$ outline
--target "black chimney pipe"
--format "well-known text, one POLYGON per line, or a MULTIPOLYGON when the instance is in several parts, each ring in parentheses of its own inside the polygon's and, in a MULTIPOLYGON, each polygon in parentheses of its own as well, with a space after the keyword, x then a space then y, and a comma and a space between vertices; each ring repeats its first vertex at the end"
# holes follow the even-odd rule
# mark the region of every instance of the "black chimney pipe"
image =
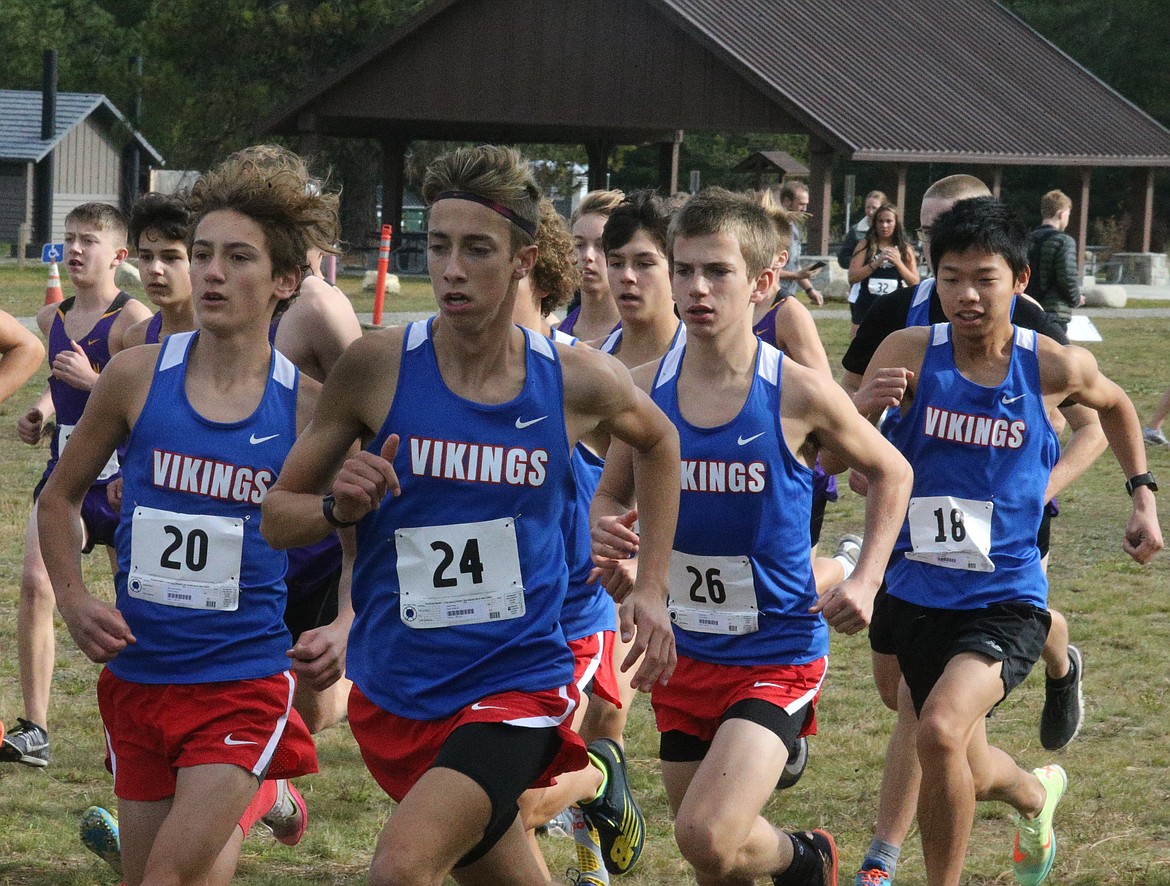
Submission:
MULTIPOLYGON (((126 146, 123 156, 123 173, 124 177, 122 198, 124 211, 129 212, 140 192, 141 163, 141 154, 136 137, 132 137, 126 146)), ((142 55, 132 55, 129 61, 129 74, 133 81, 134 89, 132 103, 130 110, 130 123, 137 131, 141 125, 142 103, 142 81, 144 60, 142 55)))
MULTIPOLYGON (((34 180, 34 245, 52 242, 52 214, 53 206, 54 154, 51 150, 35 167, 34 180)), ((43 52, 42 110, 41 138, 46 142, 56 136, 56 118, 58 67, 56 50, 48 49, 43 52)))

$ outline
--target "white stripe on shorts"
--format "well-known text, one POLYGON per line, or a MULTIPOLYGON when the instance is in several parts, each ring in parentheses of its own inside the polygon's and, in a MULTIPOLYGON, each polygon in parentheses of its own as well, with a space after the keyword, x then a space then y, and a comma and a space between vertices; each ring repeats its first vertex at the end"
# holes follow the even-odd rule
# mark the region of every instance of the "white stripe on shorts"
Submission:
POLYGON ((816 696, 821 689, 825 678, 828 672, 828 656, 824 657, 825 665, 821 678, 815 687, 782 708, 790 717, 809 704, 816 696))
POLYGON ((585 669, 581 677, 577 682, 577 687, 581 693, 585 692, 587 687, 599 668, 605 651, 605 642, 604 631, 599 631, 595 635, 598 645, 598 650, 585 669))
POLYGON ((258 761, 250 772, 259 779, 266 772, 285 729, 290 711, 292 707, 295 690, 295 680, 289 670, 282 672, 288 682, 288 692, 285 711, 278 719, 275 728, 258 761))
POLYGON ((571 716, 577 705, 568 698, 567 687, 561 687, 558 691, 559 696, 567 702, 567 708, 564 714, 559 717, 543 716, 526 717, 502 721, 506 725, 530 728, 553 728, 558 726, 571 716))

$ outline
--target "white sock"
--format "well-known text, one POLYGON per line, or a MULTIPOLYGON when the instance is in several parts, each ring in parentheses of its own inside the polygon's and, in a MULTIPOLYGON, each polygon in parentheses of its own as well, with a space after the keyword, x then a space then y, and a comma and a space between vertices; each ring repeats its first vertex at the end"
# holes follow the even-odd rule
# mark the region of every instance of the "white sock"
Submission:
POLYGON ((854 570, 856 564, 843 556, 834 556, 833 559, 842 565, 844 575, 842 580, 845 580, 849 578, 854 570))

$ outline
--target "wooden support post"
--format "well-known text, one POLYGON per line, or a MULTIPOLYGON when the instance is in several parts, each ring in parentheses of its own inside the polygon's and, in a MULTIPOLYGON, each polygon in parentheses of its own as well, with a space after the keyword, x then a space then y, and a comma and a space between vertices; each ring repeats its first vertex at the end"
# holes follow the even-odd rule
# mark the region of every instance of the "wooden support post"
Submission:
POLYGON ((1151 247, 1154 192, 1154 168, 1134 168, 1130 174, 1130 182, 1126 202, 1126 213, 1129 218, 1129 225, 1126 234, 1126 251, 1148 253, 1151 247))
POLYGON ((899 162, 896 166, 896 181, 895 198, 894 203, 898 207, 898 211, 905 224, 906 212, 907 180, 908 176, 908 164, 899 162))
POLYGON ((585 145, 588 159, 588 188, 591 191, 608 188, 608 165, 610 149, 610 144, 603 142, 590 142, 585 145))
POLYGON ((678 191, 679 159, 680 147, 683 137, 683 131, 678 129, 673 140, 669 142, 663 142, 659 144, 659 158, 658 189, 668 198, 678 191))
POLYGON ((833 151, 818 140, 810 139, 809 212, 811 216, 808 227, 807 236, 804 252, 811 255, 827 255, 829 245, 830 215, 832 203, 832 177, 836 156, 833 151))
MULTIPOLYGON (((401 222, 404 190, 405 186, 405 153, 410 140, 404 135, 380 139, 383 154, 382 175, 383 194, 382 199, 382 224, 391 226, 392 231, 391 249, 395 250, 401 246, 401 222)), ((390 267, 395 267, 393 260, 390 267)))
POLYGON ((1075 239, 1077 243, 1078 276, 1083 276, 1085 264, 1085 252, 1087 244, 1087 234, 1091 187, 1091 179, 1092 171, 1091 167, 1081 167, 1075 171, 1079 174, 1079 193, 1074 199, 1074 203, 1068 231, 1075 239))

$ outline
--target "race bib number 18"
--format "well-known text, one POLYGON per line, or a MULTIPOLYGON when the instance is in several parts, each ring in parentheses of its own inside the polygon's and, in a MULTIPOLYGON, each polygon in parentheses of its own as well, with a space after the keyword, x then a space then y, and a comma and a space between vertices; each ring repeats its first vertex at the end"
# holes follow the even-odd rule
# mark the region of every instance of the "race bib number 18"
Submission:
POLYGON ((945 568, 992 573, 996 569, 990 557, 993 504, 987 501, 970 500, 946 496, 911 497, 909 504, 908 517, 913 551, 906 553, 907 559, 928 563, 945 568))

